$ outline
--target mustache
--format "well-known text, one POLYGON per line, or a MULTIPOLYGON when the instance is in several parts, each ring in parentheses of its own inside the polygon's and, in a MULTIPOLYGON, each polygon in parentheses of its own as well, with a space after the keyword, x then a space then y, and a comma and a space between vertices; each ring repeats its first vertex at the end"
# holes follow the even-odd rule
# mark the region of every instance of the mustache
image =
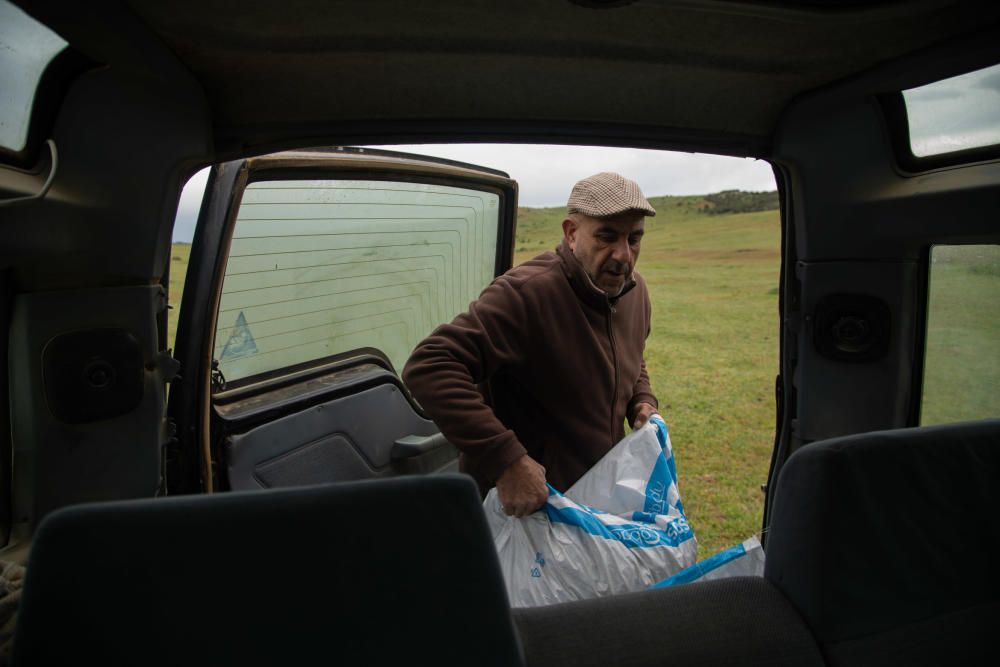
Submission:
POLYGON ((601 270, 604 272, 626 274, 630 273, 631 269, 630 264, 611 260, 602 265, 601 270))

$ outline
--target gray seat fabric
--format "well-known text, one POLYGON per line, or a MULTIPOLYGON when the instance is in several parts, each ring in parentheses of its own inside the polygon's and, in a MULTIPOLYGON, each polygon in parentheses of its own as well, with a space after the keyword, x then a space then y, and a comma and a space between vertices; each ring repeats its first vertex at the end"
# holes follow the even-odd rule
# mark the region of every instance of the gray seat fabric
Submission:
POLYGON ((977 664, 996 656, 991 630, 1000 607, 1000 572, 996 563, 1000 547, 1000 419, 958 424, 870 433, 810 444, 791 456, 777 480, 764 575, 798 608, 820 643, 827 661, 834 665, 927 664, 977 664))
POLYGON ((41 524, 31 555, 14 646, 14 664, 191 665, 401 664, 516 665, 522 661, 493 544, 483 515, 476 486, 468 477, 454 475, 395 479, 292 489, 83 505, 56 511, 41 524))
POLYGON ((674 667, 701 667, 713 665, 785 665, 799 667, 823 664, 819 650, 801 618, 779 592, 762 578, 739 577, 543 607, 515 609, 513 615, 524 646, 527 665, 535 667, 570 665, 577 667, 644 667, 658 665, 674 667))

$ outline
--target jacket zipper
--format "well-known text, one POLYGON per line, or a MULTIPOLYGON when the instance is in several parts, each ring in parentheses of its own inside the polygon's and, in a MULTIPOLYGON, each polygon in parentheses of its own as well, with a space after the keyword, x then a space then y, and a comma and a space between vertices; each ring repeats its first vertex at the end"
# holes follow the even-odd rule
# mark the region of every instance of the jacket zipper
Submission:
POLYGON ((614 372, 614 381, 611 407, 609 436, 611 444, 615 442, 615 418, 617 403, 617 397, 619 381, 619 372, 616 346, 613 328, 613 314, 617 311, 608 299, 607 326, 612 353, 614 372))

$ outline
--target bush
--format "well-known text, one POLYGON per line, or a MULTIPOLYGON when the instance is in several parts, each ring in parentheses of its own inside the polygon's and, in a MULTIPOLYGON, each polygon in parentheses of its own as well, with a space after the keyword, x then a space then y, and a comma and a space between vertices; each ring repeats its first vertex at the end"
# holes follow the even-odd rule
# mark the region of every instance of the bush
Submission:
POLYGON ((711 215, 754 212, 779 209, 778 191, 762 192, 748 192, 737 190, 727 190, 705 196, 704 199, 711 205, 703 210, 711 215))

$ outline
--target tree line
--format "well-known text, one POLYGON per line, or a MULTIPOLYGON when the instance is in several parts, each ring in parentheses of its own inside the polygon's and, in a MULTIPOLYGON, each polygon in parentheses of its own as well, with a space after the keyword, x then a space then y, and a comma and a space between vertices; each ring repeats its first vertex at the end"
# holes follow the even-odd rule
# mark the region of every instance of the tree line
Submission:
POLYGON ((753 192, 737 190, 726 190, 713 194, 705 195, 703 199, 712 205, 703 211, 711 215, 754 212, 779 209, 779 200, 777 191, 761 192, 753 192))

